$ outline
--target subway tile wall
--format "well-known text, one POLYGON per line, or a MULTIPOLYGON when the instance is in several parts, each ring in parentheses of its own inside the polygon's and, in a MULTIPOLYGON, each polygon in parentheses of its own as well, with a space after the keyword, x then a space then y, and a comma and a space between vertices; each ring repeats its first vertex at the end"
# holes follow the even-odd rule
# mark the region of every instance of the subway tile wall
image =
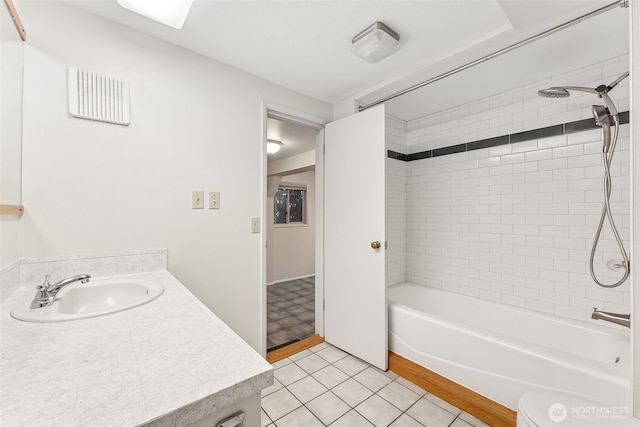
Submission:
MULTIPOLYGON (((407 186, 407 163, 386 157, 386 242, 387 246, 386 255, 386 285, 401 283, 406 281, 407 261, 407 186)), ((387 149, 402 153, 406 153, 406 122, 391 115, 387 115, 386 126, 386 141, 387 149)))
MULTIPOLYGON (((583 321, 589 321, 593 306, 609 311, 629 312, 629 283, 614 289, 600 289, 589 276, 588 261, 603 202, 603 169, 601 157, 601 130, 582 132, 409 162, 388 159, 387 195, 390 205, 388 236, 391 241, 402 234, 392 212, 401 215, 402 189, 401 168, 406 167, 405 205, 406 281, 583 321)), ((406 148, 393 151, 411 153, 593 117, 590 105, 601 103, 594 95, 575 93, 564 99, 549 99, 536 96, 537 89, 558 85, 596 86, 609 83, 628 70, 628 56, 622 56, 489 98, 406 123, 406 148)), ((625 246, 629 247, 630 225, 630 177, 629 126, 623 124, 611 170, 613 181, 611 206, 625 246)), ((606 261, 620 257, 609 226, 605 222, 605 230, 595 258, 597 276, 608 284, 621 276, 607 269, 606 261)), ((401 280, 401 248, 394 248, 389 260, 388 284, 401 280)), ((626 80, 610 93, 620 112, 629 109, 629 86, 626 80)), ((402 123, 390 118, 389 134, 395 133, 392 139, 402 138, 402 123)), ((397 140, 388 142, 390 150, 397 140)))
MULTIPOLYGON (((557 86, 578 86, 595 87, 601 84, 608 84, 629 70, 629 57, 625 55, 585 67, 575 71, 534 83, 484 99, 407 122, 407 154, 449 146, 578 120, 592 118, 591 105, 601 103, 591 94, 573 91, 569 98, 545 98, 537 96, 537 90, 557 86)), ((629 111, 629 78, 625 80, 609 93, 619 111, 629 111)))

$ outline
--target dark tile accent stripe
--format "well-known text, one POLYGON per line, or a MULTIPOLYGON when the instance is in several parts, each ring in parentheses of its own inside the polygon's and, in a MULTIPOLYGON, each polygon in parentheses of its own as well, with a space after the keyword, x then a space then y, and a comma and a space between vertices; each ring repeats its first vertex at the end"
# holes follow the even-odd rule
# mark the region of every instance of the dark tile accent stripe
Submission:
POLYGON ((409 157, 405 154, 400 153, 392 150, 388 150, 388 157, 394 159, 405 161, 407 161, 407 157, 409 157))
POLYGON ((508 144, 509 144, 509 135, 504 135, 506 136, 501 136, 467 143, 467 151, 470 151, 478 149, 486 148, 508 144))
POLYGON ((589 130, 593 129, 598 127, 594 119, 585 119, 583 120, 575 121, 573 122, 565 123, 564 128, 565 126, 565 134, 569 134, 582 131, 589 130))
POLYGON ((407 161, 420 160, 420 159, 431 158, 432 156, 432 152, 430 149, 429 151, 425 151, 411 154, 407 155, 407 161))
MULTIPOLYGON (((388 157, 394 159, 405 161, 411 161, 440 156, 486 148, 510 144, 554 136, 572 133, 599 128, 594 119, 586 119, 557 125, 506 135, 476 141, 467 143, 409 154, 402 154, 388 149, 388 157)), ((629 111, 619 113, 620 125, 630 123, 630 116, 629 111)))
POLYGON ((440 148, 432 150, 432 157, 435 157, 445 155, 467 151, 467 144, 460 144, 458 145, 440 148))
POLYGON ((509 135, 510 143, 514 143, 555 136, 563 134, 563 125, 556 125, 517 133, 509 135))
POLYGON ((621 124, 626 124, 630 123, 630 112, 628 111, 623 112, 619 113, 620 123, 621 124))

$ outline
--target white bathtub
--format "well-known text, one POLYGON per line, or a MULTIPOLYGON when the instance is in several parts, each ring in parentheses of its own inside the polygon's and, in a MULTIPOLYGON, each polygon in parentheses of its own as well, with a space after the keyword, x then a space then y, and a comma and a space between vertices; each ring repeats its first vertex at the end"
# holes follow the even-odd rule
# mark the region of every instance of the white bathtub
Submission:
POLYGON ((409 283, 403 283, 389 287, 389 344, 390 350, 516 411, 519 396, 526 390, 554 390, 573 393, 607 404, 627 407, 630 398, 631 358, 628 332, 547 315, 409 283))

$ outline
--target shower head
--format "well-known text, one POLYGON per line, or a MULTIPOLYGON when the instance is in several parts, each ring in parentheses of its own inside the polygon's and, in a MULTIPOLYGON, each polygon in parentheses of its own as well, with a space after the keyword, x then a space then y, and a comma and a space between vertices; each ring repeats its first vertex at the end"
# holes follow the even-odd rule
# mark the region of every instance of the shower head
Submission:
POLYGON ((539 96, 550 98, 565 98, 570 96, 570 94, 568 90, 562 87, 551 87, 551 88, 539 90, 538 93, 539 96))
POLYGON ((603 152, 606 153, 609 151, 611 140, 611 124, 609 112, 604 106, 600 105, 592 105, 592 112, 595 119, 597 125, 603 128, 603 152))
POLYGON ((552 98, 565 98, 570 96, 570 91, 579 91, 591 93, 598 95, 600 94, 596 89, 583 87, 567 86, 560 87, 552 87, 547 89, 543 89, 538 91, 538 95, 543 97, 552 98))
POLYGON ((550 98, 565 98, 570 96, 570 91, 578 91, 592 93, 603 99, 604 102, 608 110, 608 114, 612 116, 615 122, 618 123, 619 119, 617 110, 615 106, 608 95, 608 92, 618 85, 624 79, 629 76, 629 72, 626 72, 617 79, 607 86, 603 85, 593 88, 570 86, 561 86, 544 89, 538 91, 539 96, 550 98))

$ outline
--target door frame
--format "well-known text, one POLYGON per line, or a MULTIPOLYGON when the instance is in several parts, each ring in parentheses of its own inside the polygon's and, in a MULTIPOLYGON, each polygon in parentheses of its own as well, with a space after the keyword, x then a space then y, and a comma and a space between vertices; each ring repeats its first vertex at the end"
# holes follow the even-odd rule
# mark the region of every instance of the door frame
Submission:
POLYGON ((260 354, 266 358, 267 346, 267 238, 266 228, 267 208, 267 154, 266 150, 267 132, 267 118, 273 118, 317 130, 316 143, 315 188, 315 322, 315 333, 324 336, 324 216, 324 125, 329 122, 316 116, 285 106, 263 101, 262 106, 261 147, 262 159, 261 184, 261 247, 260 251, 261 261, 261 285, 260 289, 261 299, 261 343, 260 354))

